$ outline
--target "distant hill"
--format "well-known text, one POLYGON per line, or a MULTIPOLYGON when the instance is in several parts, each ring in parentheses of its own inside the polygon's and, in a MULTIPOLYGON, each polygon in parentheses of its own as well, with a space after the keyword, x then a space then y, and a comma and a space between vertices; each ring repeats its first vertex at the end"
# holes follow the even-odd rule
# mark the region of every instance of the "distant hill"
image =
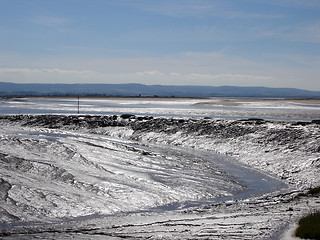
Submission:
POLYGON ((278 97, 285 98, 320 98, 320 91, 311 91, 292 88, 278 88, 254 87, 218 86, 220 87, 206 86, 200 86, 154 85, 132 84, 38 84, 34 83, 28 84, 21 84, 6 82, 0 82, 0 96, 63 96, 67 95, 74 96, 125 96, 140 96, 145 97, 149 96, 170 97, 174 96, 175 97, 257 97, 274 98, 278 97))

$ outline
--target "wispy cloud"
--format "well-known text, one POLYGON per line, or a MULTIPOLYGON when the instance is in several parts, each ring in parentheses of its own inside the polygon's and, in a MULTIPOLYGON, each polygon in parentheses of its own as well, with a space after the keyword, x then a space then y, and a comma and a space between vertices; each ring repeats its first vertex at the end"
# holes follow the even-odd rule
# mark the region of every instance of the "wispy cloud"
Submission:
POLYGON ((0 68, 0 74, 13 73, 39 73, 42 72, 38 69, 22 68, 0 68))
POLYGON ((293 24, 285 26, 281 26, 276 28, 270 29, 264 29, 260 30, 261 34, 260 35, 264 37, 275 38, 276 38, 291 42, 293 41, 297 42, 314 43, 320 43, 320 22, 315 22, 311 23, 305 23, 293 24))
POLYGON ((160 14, 168 16, 179 17, 192 16, 196 16, 201 17, 199 16, 207 15, 213 9, 215 5, 213 1, 201 0, 174 0, 176 1, 168 0, 157 1, 141 0, 134 1, 128 0, 120 0, 115 4, 119 5, 140 9, 147 12, 151 12, 160 14))
POLYGON ((279 19, 284 18, 287 16, 284 14, 277 14, 257 13, 253 13, 242 11, 231 11, 225 10, 227 11, 221 11, 221 12, 216 14, 216 16, 218 16, 222 18, 237 19, 279 19))
POLYGON ((275 19, 285 17, 281 14, 253 13, 242 11, 237 10, 239 9, 234 9, 229 5, 222 1, 214 0, 208 1, 210 0, 164 0, 160 1, 140 0, 133 1, 129 0, 118 0, 116 4, 133 8, 139 9, 146 12, 150 12, 173 17, 196 17, 200 18, 207 17, 217 17, 230 19, 243 18, 262 18, 275 19))
POLYGON ((263 55, 265 56, 265 57, 273 59, 274 64, 275 63, 285 63, 286 66, 290 66, 295 68, 296 69, 308 69, 312 72, 312 69, 319 69, 320 64, 320 56, 305 55, 299 54, 294 54, 272 53, 268 53, 263 55))
MULTIPOLYGON (((136 73, 126 74, 126 78, 130 81, 134 81, 138 79, 144 83, 149 84, 147 83, 155 79, 157 80, 157 84, 178 85, 204 85, 210 86, 214 85, 216 86, 220 85, 253 86, 260 86, 262 85, 267 86, 271 86, 278 83, 279 79, 273 76, 263 75, 248 74, 234 73, 197 73, 175 72, 157 72, 158 73, 152 75, 136 73)), ((146 71, 151 73, 152 71, 146 71)))
POLYGON ((293 8, 309 8, 313 9, 316 8, 320 8, 320 1, 318 0, 309 0, 305 1, 301 0, 259 0, 268 4, 272 4, 272 5, 288 7, 293 8))
POLYGON ((67 74, 87 74, 94 73, 91 71, 83 70, 65 69, 55 68, 49 69, 45 68, 41 69, 31 68, 0 68, 0 74, 13 73, 29 74, 36 73, 48 73, 67 74))
POLYGON ((30 83, 41 83, 45 82, 52 83, 63 83, 67 81, 70 83, 89 82, 97 76, 99 76, 99 74, 95 72, 86 70, 69 69, 57 68, 0 68, 0 81, 21 83, 25 82, 30 83))
POLYGON ((56 27, 65 25, 71 22, 71 20, 63 17, 53 16, 37 16, 31 19, 32 24, 33 23, 44 26, 51 27, 56 27))
POLYGON ((185 52, 158 57, 138 57, 122 58, 118 57, 85 59, 77 58, 65 58, 48 59, 48 61, 35 62, 31 63, 33 67, 23 67, 25 61, 15 61, 21 67, 13 68, 0 68, 0 81, 27 82, 41 82, 96 83, 132 83, 155 84, 182 85, 230 85, 245 86, 294 87, 306 89, 318 89, 319 64, 320 60, 318 56, 299 55, 275 56, 273 55, 263 56, 268 59, 272 59, 273 63, 256 61, 233 55, 227 50, 214 52, 185 52))
POLYGON ((210 74, 196 73, 192 73, 187 75, 194 78, 209 79, 220 79, 228 81, 229 80, 238 80, 245 79, 246 81, 257 80, 274 80, 275 78, 276 77, 269 76, 257 75, 239 74, 226 73, 220 74, 210 74))

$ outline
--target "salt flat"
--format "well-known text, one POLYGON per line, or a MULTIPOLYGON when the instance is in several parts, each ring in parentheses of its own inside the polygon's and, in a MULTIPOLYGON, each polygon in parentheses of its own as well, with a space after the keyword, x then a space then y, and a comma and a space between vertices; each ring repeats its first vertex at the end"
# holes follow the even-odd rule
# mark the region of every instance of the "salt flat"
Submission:
MULTIPOLYGON (((319 118, 320 102, 316 99, 266 99, 244 98, 217 98, 195 99, 185 98, 97 98, 81 97, 79 103, 79 109, 82 114, 116 115, 127 114, 127 113, 144 116, 183 117, 206 117, 228 119, 253 118, 261 118, 273 120, 304 120, 308 121, 319 118)), ((33 98, 20 98, 0 99, 0 114, 77 114, 78 110, 78 98, 73 97, 65 98, 58 97, 54 98, 44 97, 46 98, 35 97, 33 98)))

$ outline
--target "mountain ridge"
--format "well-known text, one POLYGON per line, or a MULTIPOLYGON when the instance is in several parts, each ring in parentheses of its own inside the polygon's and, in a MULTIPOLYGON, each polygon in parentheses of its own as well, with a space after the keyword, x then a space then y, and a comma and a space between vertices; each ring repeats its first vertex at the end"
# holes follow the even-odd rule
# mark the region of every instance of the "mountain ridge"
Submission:
POLYGON ((72 84, 56 83, 24 83, 0 82, 0 96, 63 96, 68 95, 73 96, 77 95, 84 96, 118 96, 127 97, 132 96, 151 97, 155 96, 160 97, 233 97, 263 97, 270 98, 274 97, 283 98, 320 98, 320 91, 313 91, 294 88, 274 88, 258 86, 209 86, 187 85, 146 85, 137 83, 117 84, 104 84, 76 83, 72 84))

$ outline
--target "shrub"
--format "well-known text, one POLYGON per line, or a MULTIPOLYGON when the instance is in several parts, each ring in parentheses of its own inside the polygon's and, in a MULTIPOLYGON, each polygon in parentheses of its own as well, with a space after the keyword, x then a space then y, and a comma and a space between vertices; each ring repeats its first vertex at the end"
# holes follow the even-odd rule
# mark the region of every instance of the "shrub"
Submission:
POLYGON ((297 197, 306 197, 312 195, 310 196, 316 195, 320 193, 320 186, 317 187, 312 188, 308 188, 310 189, 306 192, 303 192, 298 194, 297 197))
POLYGON ((122 114, 120 117, 123 119, 127 119, 135 117, 135 115, 129 114, 122 114))
POLYGON ((315 187, 308 190, 308 194, 315 195, 319 193, 320 193, 320 186, 316 187, 315 187))
POLYGON ((306 126, 312 124, 311 122, 307 122, 303 121, 302 123, 302 121, 298 121, 298 122, 292 124, 298 126, 298 125, 302 126, 306 126))
POLYGON ((315 124, 320 124, 320 120, 312 120, 311 122, 315 124))
POLYGON ((299 225, 296 231, 295 235, 298 237, 305 239, 320 239, 320 212, 314 212, 316 213, 312 213, 304 217, 299 220, 299 225))

